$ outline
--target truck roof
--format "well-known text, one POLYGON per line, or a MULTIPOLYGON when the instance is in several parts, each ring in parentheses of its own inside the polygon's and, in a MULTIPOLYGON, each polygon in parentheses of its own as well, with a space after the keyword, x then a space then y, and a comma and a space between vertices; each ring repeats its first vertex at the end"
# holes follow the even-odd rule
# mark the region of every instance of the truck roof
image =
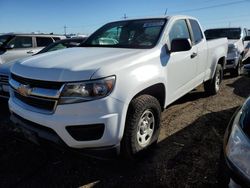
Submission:
POLYGON ((242 27, 222 27, 218 28, 210 28, 205 30, 213 30, 226 29, 242 29, 242 27))
MULTIPOLYGON (((186 18, 193 19, 197 20, 197 19, 191 16, 183 15, 170 15, 166 16, 162 16, 148 17, 134 18, 122 20, 116 20, 119 21, 128 21, 137 20, 152 19, 164 19, 179 18, 186 18)), ((112 22, 117 22, 115 21, 114 21, 112 22)))

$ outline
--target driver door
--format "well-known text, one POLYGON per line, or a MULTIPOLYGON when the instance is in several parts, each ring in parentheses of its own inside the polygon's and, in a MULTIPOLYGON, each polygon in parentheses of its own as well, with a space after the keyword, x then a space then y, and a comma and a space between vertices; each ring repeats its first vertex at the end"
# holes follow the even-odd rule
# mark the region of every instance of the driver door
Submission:
MULTIPOLYGON (((167 64, 167 91, 168 103, 170 103, 174 101, 191 90, 192 88, 193 90, 194 81, 197 74, 197 61, 198 63, 197 52, 198 50, 196 46, 192 46, 192 48, 188 51, 170 53, 170 57, 167 64)), ((173 39, 174 39, 182 38, 189 39, 191 43, 191 37, 189 28, 187 24, 187 20, 183 19, 182 19, 175 21, 172 26, 168 36, 168 44, 169 42, 170 46, 173 39)))

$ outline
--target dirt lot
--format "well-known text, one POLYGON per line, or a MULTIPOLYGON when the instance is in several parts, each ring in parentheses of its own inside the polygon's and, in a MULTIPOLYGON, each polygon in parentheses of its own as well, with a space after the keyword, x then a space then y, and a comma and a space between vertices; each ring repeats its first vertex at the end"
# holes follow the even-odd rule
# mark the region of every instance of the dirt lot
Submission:
POLYGON ((62 152, 42 149, 16 138, 14 133, 9 130, 9 123, 6 103, 0 101, 0 168, 0 187, 77 187, 81 186, 92 187, 198 187, 216 187, 217 181, 217 171, 223 135, 231 116, 239 105, 241 105, 250 92, 250 79, 241 77, 233 78, 227 76, 223 82, 221 91, 217 96, 207 97, 204 95, 202 86, 198 88, 182 98, 165 110, 162 116, 162 128, 160 136, 159 144, 154 153, 135 165, 128 165, 118 160, 108 161, 102 161, 98 160, 62 152))

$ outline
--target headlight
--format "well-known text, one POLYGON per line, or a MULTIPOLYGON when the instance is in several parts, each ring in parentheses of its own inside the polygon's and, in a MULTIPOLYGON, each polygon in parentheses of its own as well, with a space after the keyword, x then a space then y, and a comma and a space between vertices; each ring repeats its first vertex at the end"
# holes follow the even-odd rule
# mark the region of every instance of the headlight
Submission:
POLYGON ((68 83, 64 86, 59 102, 61 104, 77 103, 99 99, 107 96, 111 93, 114 87, 115 83, 115 76, 111 76, 103 79, 100 79, 91 81, 72 83, 68 83))
MULTIPOLYGON (((250 140, 244 132, 242 128, 242 127, 246 125, 243 125, 245 116, 244 105, 241 111, 237 114, 234 120, 230 137, 229 138, 226 149, 226 153, 227 157, 238 169, 240 171, 250 180, 250 140)), ((250 126, 250 125, 248 125, 246 126, 250 126)))

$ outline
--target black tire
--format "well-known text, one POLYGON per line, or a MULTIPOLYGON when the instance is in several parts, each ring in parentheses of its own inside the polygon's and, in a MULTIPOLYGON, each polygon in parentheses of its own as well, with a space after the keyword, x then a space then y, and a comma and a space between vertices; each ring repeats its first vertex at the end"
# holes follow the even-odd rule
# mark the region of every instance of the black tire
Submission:
POLYGON ((204 83, 204 89, 206 94, 210 95, 214 95, 218 93, 220 88, 220 83, 222 82, 223 76, 223 70, 221 65, 219 64, 217 64, 216 70, 214 75, 213 78, 205 82, 204 83))
POLYGON ((238 63, 236 68, 230 71, 230 75, 233 77, 237 77, 241 75, 242 71, 242 58, 240 55, 238 63))
MULTIPOLYGON (((158 138, 160 130, 161 111, 161 107, 157 99, 149 95, 142 95, 132 100, 129 106, 127 114, 125 128, 123 138, 121 144, 121 153, 124 158, 128 160, 133 160, 137 159, 144 154, 151 148, 156 145, 158 138), (140 137, 142 124, 144 126, 148 126, 152 135, 146 142, 146 136, 145 138, 146 144, 142 146, 142 141, 140 141, 140 137), (151 116, 146 125, 143 124, 145 116, 142 116, 146 113, 151 116), (154 119, 154 126, 151 122, 150 124, 149 121, 154 119)), ((144 132, 148 130, 142 130, 143 134, 148 134, 144 132)))

